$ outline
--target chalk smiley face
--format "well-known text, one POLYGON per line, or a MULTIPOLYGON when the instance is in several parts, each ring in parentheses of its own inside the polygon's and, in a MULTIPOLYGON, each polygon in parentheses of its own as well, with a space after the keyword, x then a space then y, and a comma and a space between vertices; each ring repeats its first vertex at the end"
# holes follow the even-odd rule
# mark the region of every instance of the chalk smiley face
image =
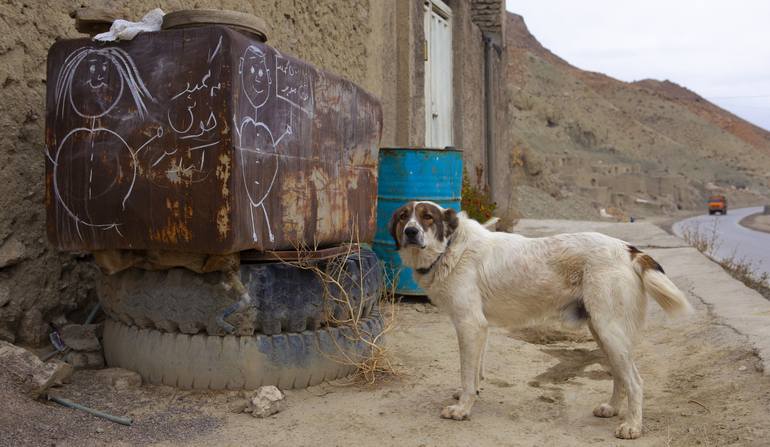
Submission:
POLYGON ((103 54, 93 52, 80 61, 75 70, 75 75, 73 79, 78 80, 69 91, 70 102, 77 114, 88 118, 99 118, 108 113, 120 100, 123 94, 124 86, 124 80, 111 58, 103 54))
POLYGON ((109 114, 124 97, 131 97, 136 108, 135 112, 143 119, 148 111, 144 99, 155 101, 145 86, 134 62, 125 50, 115 47, 104 47, 96 48, 88 46, 76 49, 66 57, 56 79, 55 92, 56 112, 58 117, 67 114, 67 105, 81 118, 91 119, 100 118, 109 114))
POLYGON ((247 48, 241 58, 239 71, 241 76, 241 83, 243 91, 251 104, 256 108, 263 106, 268 100, 273 80, 272 81, 271 71, 268 66, 266 53, 258 47, 252 45, 247 48))

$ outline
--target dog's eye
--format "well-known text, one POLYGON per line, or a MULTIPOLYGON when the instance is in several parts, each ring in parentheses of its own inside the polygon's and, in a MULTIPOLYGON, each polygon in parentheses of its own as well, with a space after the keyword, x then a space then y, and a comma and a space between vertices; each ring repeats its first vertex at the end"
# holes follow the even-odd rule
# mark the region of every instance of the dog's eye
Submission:
POLYGON ((423 220, 428 221, 432 221, 433 219, 432 215, 428 214, 427 214, 423 216, 423 220))
POLYGON ((402 213, 400 216, 400 220, 407 220, 408 216, 408 214, 406 213, 402 213))

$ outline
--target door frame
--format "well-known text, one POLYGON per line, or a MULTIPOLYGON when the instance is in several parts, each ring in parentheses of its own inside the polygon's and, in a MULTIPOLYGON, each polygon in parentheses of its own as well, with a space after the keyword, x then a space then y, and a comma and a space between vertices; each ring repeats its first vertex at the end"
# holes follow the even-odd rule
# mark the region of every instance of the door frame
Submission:
POLYGON ((453 49, 453 16, 451 8, 442 0, 424 0, 423 4, 424 16, 423 20, 424 26, 424 48, 425 70, 423 82, 424 89, 425 111, 425 146, 437 146, 432 134, 433 116, 433 87, 431 82, 432 76, 432 51, 430 43, 430 30, 432 13, 435 13, 448 22, 449 31, 450 37, 448 42, 449 48, 449 53, 450 79, 449 86, 451 92, 447 114, 449 138, 449 145, 454 145, 454 72, 453 49))

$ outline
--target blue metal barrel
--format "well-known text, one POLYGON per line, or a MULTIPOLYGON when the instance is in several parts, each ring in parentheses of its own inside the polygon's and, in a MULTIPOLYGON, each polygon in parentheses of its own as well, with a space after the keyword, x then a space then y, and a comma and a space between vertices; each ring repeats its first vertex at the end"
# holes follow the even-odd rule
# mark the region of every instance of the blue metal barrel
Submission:
POLYGON ((377 227, 373 249, 385 264, 386 274, 389 279, 397 278, 396 293, 403 295, 425 295, 413 279, 412 270, 402 266, 395 244, 389 232, 388 224, 395 210, 411 200, 427 200, 435 202, 445 208, 460 210, 462 179, 462 152, 454 149, 402 148, 381 148, 379 154, 379 171, 377 217, 377 227))

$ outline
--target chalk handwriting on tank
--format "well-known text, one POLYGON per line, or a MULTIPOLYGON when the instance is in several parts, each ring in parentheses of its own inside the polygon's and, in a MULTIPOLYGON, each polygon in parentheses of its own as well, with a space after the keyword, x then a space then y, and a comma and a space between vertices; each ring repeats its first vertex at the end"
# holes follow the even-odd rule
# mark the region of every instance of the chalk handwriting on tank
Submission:
POLYGON ((312 79, 309 74, 309 67, 295 64, 289 59, 284 57, 276 53, 276 93, 278 97, 312 117, 314 109, 313 93, 311 83, 312 79))
POLYGON ((207 149, 215 147, 220 144, 218 128, 219 124, 214 111, 214 101, 221 89, 222 84, 217 71, 212 72, 211 66, 219 54, 222 44, 222 36, 220 36, 217 45, 208 52, 206 69, 195 82, 186 82, 185 88, 172 95, 166 115, 168 124, 175 136, 172 148, 167 147, 152 161, 151 168, 162 169, 161 179, 175 183, 183 181, 195 182, 204 180, 208 175, 205 163, 207 149))
POLYGON ((163 135, 163 129, 159 127, 149 132, 150 137, 134 149, 127 141, 126 137, 97 123, 117 108, 126 96, 130 97, 139 120, 143 121, 147 113, 146 100, 154 102, 130 56, 120 48, 110 47, 103 48, 83 47, 72 52, 65 60, 56 79, 55 94, 56 116, 67 117, 69 111, 78 117, 81 125, 70 130, 59 140, 55 148, 49 147, 46 155, 53 166, 52 173, 54 195, 59 205, 74 222, 77 234, 82 239, 81 226, 107 230, 113 229, 120 235, 120 222, 111 219, 104 221, 94 217, 94 211, 105 207, 112 208, 119 207, 117 214, 124 210, 133 190, 138 170, 138 154, 150 143, 163 135))
POLYGON ((241 104, 236 109, 240 116, 234 117, 242 177, 249 202, 252 228, 252 239, 257 242, 257 229, 256 220, 261 213, 268 232, 268 238, 272 243, 274 239, 267 210, 264 203, 275 183, 279 169, 278 145, 293 134, 293 111, 289 108, 285 121, 274 120, 268 123, 259 116, 260 109, 270 101, 281 99, 276 92, 278 71, 287 67, 277 68, 278 56, 274 56, 261 46, 253 45, 246 48, 239 62, 240 88, 249 105, 241 104))

